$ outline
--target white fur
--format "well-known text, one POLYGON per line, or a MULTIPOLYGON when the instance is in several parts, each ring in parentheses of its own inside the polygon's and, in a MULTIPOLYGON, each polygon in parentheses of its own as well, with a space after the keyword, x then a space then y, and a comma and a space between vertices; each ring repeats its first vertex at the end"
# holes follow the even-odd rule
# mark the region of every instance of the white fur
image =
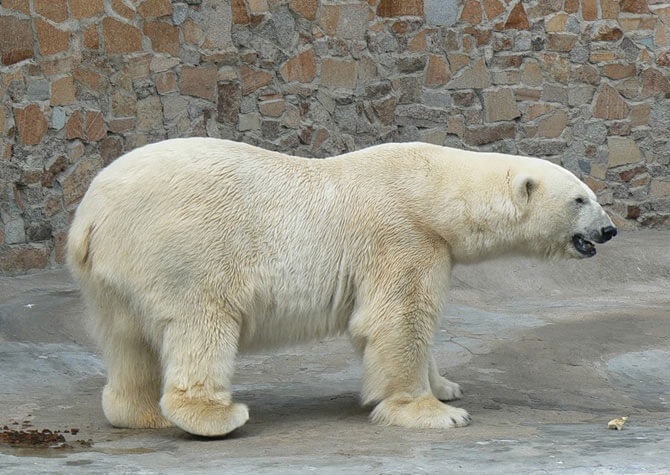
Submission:
POLYGON ((297 158, 215 138, 174 139, 136 149, 115 161, 95 178, 78 209, 69 234, 67 259, 91 310, 94 333, 103 349, 109 375, 102 406, 111 424, 129 427, 162 427, 172 423, 196 435, 222 435, 247 422, 247 407, 233 402, 230 387, 236 352, 290 344, 348 332, 364 363, 362 402, 376 405, 372 420, 409 427, 452 427, 468 424, 468 413, 437 401, 461 397, 460 387, 440 376, 429 350, 454 264, 478 261, 508 252, 545 256, 579 256, 571 244, 572 234, 593 232, 610 223, 590 190, 570 173, 546 161, 495 154, 483 154, 417 143, 381 145, 323 161, 297 158), (579 208, 573 201, 578 194, 589 201, 579 208))

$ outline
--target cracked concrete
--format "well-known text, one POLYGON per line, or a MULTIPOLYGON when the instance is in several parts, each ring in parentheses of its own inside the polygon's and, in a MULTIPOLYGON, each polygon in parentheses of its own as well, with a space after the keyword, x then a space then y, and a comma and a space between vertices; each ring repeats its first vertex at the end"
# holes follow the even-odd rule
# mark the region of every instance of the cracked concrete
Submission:
POLYGON ((452 293, 435 340, 436 358, 442 372, 463 386, 466 396, 454 404, 470 411, 474 423, 466 428, 438 431, 423 431, 371 425, 366 418, 370 410, 358 406, 360 367, 345 337, 239 358, 235 382, 236 398, 250 406, 251 421, 228 437, 210 440, 191 436, 176 429, 154 430, 115 429, 106 423, 99 404, 105 368, 84 330, 85 313, 76 287, 62 269, 17 277, 0 277, 0 426, 61 430, 77 427, 81 433, 66 439, 92 439, 94 445, 66 451, 0 446, 0 473, 68 472, 219 473, 296 473, 305 471, 375 473, 468 471, 472 472, 513 473, 535 471, 655 473, 667 471, 670 460, 670 232, 646 231, 626 234, 601 247, 598 256, 590 260, 547 263, 527 260, 502 260, 455 269, 452 293), (607 430, 607 420, 624 415, 630 416, 622 432, 607 430))

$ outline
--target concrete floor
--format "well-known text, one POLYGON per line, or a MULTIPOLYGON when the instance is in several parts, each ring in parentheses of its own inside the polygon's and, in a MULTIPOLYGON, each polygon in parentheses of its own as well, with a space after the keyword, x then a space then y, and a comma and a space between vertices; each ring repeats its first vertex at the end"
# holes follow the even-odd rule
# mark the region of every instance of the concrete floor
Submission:
POLYGON ((191 436, 176 429, 156 430, 117 430, 106 423, 99 404, 105 368, 81 327, 85 313, 76 287, 64 271, 49 271, 26 276, 0 278, 0 427, 61 430, 79 427, 79 435, 65 434, 73 450, 15 448, 0 444, 0 473, 70 472, 253 473, 345 472, 358 473, 484 472, 507 473, 532 472, 668 472, 670 463, 670 232, 644 232, 624 234, 600 248, 595 259, 549 263, 520 260, 502 260, 455 270, 450 303, 434 343, 440 370, 462 385, 466 395, 454 405, 468 409, 474 420, 470 427, 448 430, 409 430, 371 425, 357 399, 361 369, 345 337, 265 354, 246 356, 239 359, 235 388, 237 399, 250 405, 251 418, 247 425, 225 438, 210 440, 191 436), (630 416, 623 431, 607 430, 607 420, 624 415, 630 416), (92 439, 91 448, 73 442, 92 439))

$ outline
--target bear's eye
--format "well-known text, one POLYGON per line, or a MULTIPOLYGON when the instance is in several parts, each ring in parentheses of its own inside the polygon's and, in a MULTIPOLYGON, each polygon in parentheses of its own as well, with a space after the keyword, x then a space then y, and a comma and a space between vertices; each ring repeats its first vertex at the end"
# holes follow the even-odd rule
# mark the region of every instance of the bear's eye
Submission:
POLYGON ((585 203, 585 200, 583 198, 579 197, 575 199, 575 202, 580 205, 585 203))

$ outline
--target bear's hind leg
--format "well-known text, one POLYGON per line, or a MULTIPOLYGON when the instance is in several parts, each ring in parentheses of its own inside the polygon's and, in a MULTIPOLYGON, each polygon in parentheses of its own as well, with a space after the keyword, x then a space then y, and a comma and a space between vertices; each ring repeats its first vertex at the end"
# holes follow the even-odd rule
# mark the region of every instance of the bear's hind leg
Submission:
POLYGON ((175 320, 166 327, 164 332, 162 352, 164 369, 164 380, 163 393, 160 404, 164 415, 177 426, 190 433, 203 436, 222 436, 245 424, 249 417, 247 405, 232 402, 231 381, 239 336, 239 320, 229 315, 203 315, 186 319, 175 320))
POLYGON ((135 332, 120 330, 120 327, 128 323, 128 319, 117 311, 113 318, 108 318, 106 322, 117 327, 100 335, 107 372, 107 383, 103 389, 102 400, 103 411, 107 419, 113 426, 132 428, 157 428, 168 427, 172 425, 162 414, 158 402, 160 397, 161 379, 161 370, 158 358, 152 348, 135 332))
POLYGON ((437 366, 434 356, 430 355, 429 379, 431 390, 436 398, 442 401, 449 401, 462 398, 462 391, 459 384, 455 383, 440 375, 437 366))

